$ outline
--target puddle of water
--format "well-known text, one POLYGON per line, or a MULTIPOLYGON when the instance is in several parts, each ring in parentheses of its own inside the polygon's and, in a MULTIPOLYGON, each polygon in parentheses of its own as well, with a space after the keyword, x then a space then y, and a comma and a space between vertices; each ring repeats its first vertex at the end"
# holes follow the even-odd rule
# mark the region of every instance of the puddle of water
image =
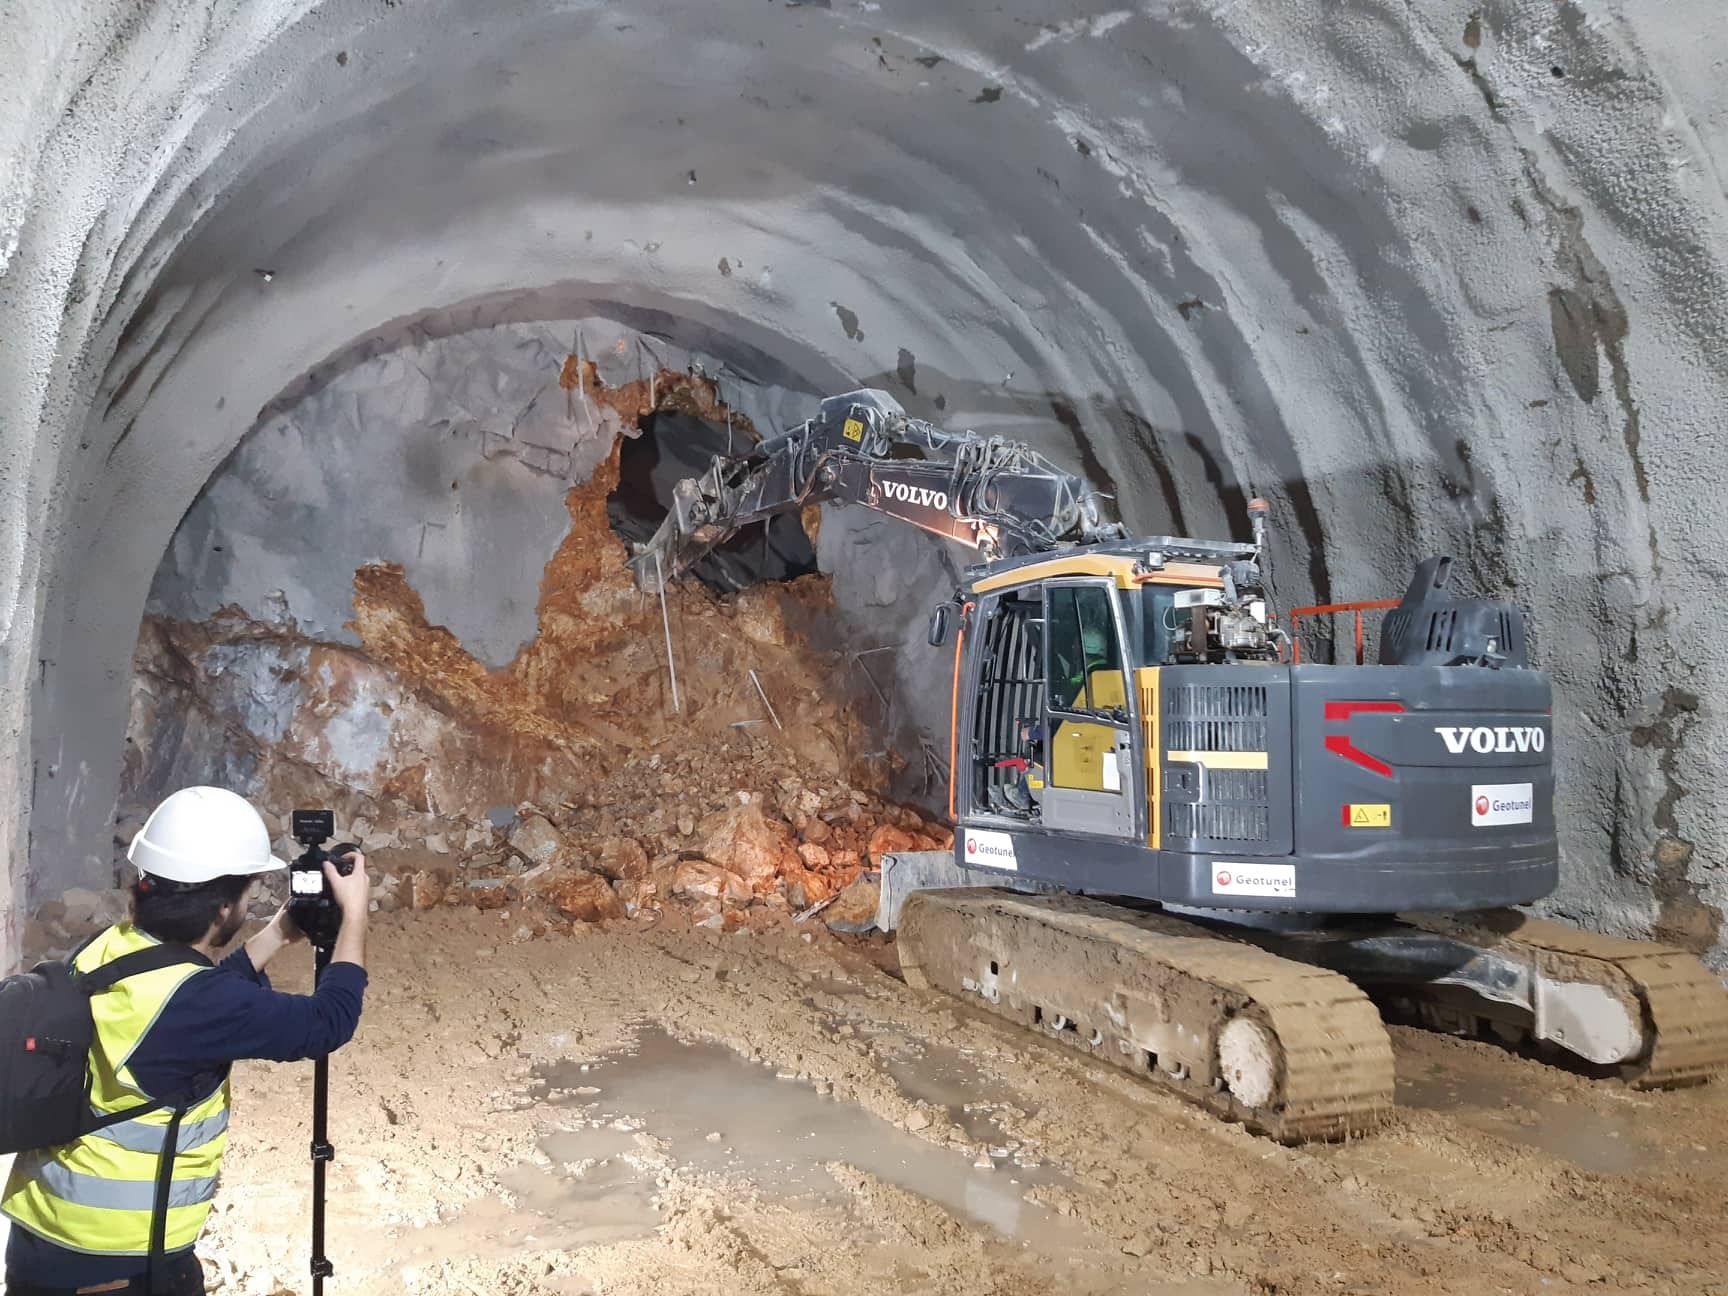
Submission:
POLYGON ((1448 1113, 1492 1134, 1547 1153, 1591 1171, 1608 1174, 1636 1174, 1660 1167, 1669 1154, 1645 1141, 1649 1112, 1606 1112, 1591 1106, 1561 1102, 1532 1092, 1525 1087, 1483 1077, 1464 1077, 1437 1067, 1418 1077, 1398 1077, 1396 1099, 1400 1105, 1448 1113))
POLYGON ((523 1163, 501 1173, 497 1181, 514 1201, 492 1196, 471 1201, 442 1224, 418 1230, 405 1246, 403 1258, 415 1264, 461 1259, 500 1257, 532 1249, 570 1250, 651 1236, 661 1221, 652 1199, 658 1187, 654 1170, 637 1163, 625 1154, 640 1151, 631 1133, 601 1128, 559 1132, 541 1141, 540 1147, 555 1163, 549 1168, 523 1163))
MULTIPOLYGON (((1023 1199, 1030 1183, 1052 1181, 1052 1171, 1028 1171, 1010 1163, 988 1170, 975 1167, 965 1154, 930 1144, 856 1106, 821 1096, 810 1083, 785 1079, 717 1044, 686 1044, 653 1027, 643 1030, 633 1051, 588 1064, 557 1063, 535 1069, 542 1091, 565 1103, 583 1087, 600 1091, 574 1099, 600 1124, 622 1117, 667 1143, 671 1159, 699 1171, 746 1178, 769 1193, 839 1202, 846 1200, 824 1165, 841 1160, 1008 1236, 1045 1242, 1069 1230, 1051 1213, 1023 1199)), ((554 1160, 570 1149, 587 1151, 581 1142, 559 1146, 554 1160)))
MULTIPOLYGON (((942 1044, 923 1044, 915 1051, 908 1050, 884 1060, 884 1066, 906 1096, 942 1107, 972 1140, 992 1148, 992 1154, 1007 1151, 1016 1166, 1024 1170, 1033 1158, 1023 1153, 1018 1144, 1007 1137, 997 1123, 996 1114, 1009 1104, 998 1086, 991 1083, 966 1051, 942 1044)), ((1016 1108, 1028 1116, 1034 1114, 1036 1109, 1016 1103, 1016 1108)))
POLYGON ((657 1187, 654 1173, 619 1157, 610 1157, 580 1171, 560 1170, 548 1171, 528 1164, 500 1174, 499 1183, 516 1199, 518 1219, 524 1215, 535 1217, 540 1225, 522 1219, 523 1231, 544 1246, 566 1249, 617 1242, 651 1235, 660 1221, 652 1199, 657 1187))

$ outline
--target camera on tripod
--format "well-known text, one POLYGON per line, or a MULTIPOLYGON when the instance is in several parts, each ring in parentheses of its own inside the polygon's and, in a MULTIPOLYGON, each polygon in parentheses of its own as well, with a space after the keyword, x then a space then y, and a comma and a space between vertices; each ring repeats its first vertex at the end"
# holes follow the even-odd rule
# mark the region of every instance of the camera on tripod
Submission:
POLYGON ((290 864, 290 917, 315 948, 328 949, 334 944, 342 922, 341 910, 330 892, 323 865, 329 861, 342 876, 348 876, 354 868, 354 854, 360 849, 356 843, 341 843, 326 851, 322 844, 334 835, 334 812, 329 810, 294 810, 291 817, 292 835, 306 850, 290 864))

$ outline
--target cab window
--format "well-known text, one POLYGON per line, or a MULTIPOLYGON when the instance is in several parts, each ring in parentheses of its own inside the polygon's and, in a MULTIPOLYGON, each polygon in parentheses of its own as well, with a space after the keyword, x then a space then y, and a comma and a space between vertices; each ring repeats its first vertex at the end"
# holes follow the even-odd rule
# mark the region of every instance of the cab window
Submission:
POLYGON ((1175 587, 1150 585, 1141 589, 1143 625, 1144 665, 1163 665, 1170 661, 1172 644, 1187 634, 1186 619, 1179 615, 1174 605, 1175 587))
POLYGON ((1103 712, 1121 706, 1120 659, 1109 590, 1100 586, 1057 586, 1048 591, 1047 631, 1049 708, 1054 712, 1103 712), (1099 671, 1116 672, 1116 686, 1104 697, 1094 676, 1099 671))

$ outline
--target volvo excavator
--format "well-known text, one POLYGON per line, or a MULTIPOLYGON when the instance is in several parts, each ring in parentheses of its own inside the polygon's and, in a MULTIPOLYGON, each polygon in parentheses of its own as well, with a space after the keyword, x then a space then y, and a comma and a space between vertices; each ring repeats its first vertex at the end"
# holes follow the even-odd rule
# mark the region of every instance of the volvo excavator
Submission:
POLYGON ((824 399, 813 419, 678 484, 661 529, 630 558, 639 586, 653 593, 746 525, 821 502, 864 507, 976 550, 980 558, 931 618, 930 643, 953 646, 950 785, 955 880, 908 896, 898 916, 897 949, 909 984, 945 991, 1085 1051, 1282 1142, 1332 1138, 1372 1129, 1393 1105, 1393 1054, 1383 1015, 1524 1048, 1592 1074, 1655 1089, 1701 1083, 1728 1066, 1728 990, 1688 951, 1590 933, 1518 911, 1552 893, 1558 883, 1551 679, 1531 665, 1521 612, 1508 602, 1452 594, 1449 558, 1427 559, 1381 627, 1377 665, 1307 663, 1269 600, 1268 507, 1251 503, 1252 539, 1240 543, 1129 534, 1103 517, 1102 495, 1021 442, 941 429, 908 415, 888 394, 870 388, 824 399))

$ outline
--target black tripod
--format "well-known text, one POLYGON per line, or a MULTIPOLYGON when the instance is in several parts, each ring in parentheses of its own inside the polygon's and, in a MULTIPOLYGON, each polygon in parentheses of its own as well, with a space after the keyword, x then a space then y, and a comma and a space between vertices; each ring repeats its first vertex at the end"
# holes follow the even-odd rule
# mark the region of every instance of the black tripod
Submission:
MULTIPOLYGON (((327 1054, 315 1060, 311 1156, 313 1164, 311 1274, 313 1281, 313 1296, 322 1296, 324 1279, 333 1275, 333 1266, 325 1254, 325 1221, 326 1167, 334 1158, 334 1149, 327 1139, 329 1061, 327 1054)), ((315 984, 322 976, 332 957, 334 941, 315 945, 315 984)))

